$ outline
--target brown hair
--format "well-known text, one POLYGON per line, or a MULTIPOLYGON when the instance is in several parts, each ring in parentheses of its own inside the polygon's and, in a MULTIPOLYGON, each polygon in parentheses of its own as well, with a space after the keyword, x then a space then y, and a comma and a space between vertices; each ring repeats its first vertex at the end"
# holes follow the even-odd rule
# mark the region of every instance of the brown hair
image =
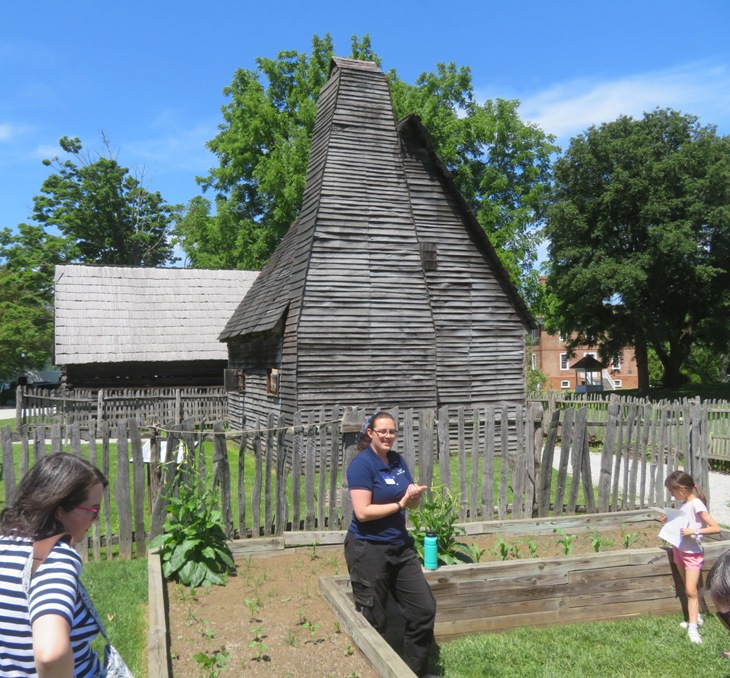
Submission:
POLYGON ((362 451, 364 449, 372 442, 372 438, 367 435, 367 430, 372 429, 376 421, 383 419, 389 419, 395 423, 394 417, 386 411, 379 410, 372 414, 366 421, 359 434, 357 446, 358 451, 362 451))
POLYGON ((62 452, 49 455, 42 459, 23 476, 14 497, 0 514, 0 533, 39 540, 63 532, 65 527, 56 519, 56 511, 60 507, 67 511, 87 500, 89 491, 95 484, 101 483, 104 488, 108 485, 108 481, 98 468, 80 457, 62 452))
POLYGON ((705 494, 695 483, 691 475, 683 471, 678 470, 671 473, 666 479, 664 485, 668 490, 684 488, 692 492, 707 506, 709 505, 705 494))

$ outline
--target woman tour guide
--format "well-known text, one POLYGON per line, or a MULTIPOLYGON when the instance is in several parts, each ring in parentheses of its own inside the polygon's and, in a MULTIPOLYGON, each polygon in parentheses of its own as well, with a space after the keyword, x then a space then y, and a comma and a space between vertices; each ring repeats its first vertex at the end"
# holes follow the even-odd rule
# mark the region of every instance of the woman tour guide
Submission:
POLYGON ((379 633, 383 634, 387 626, 386 608, 388 596, 392 595, 402 610, 405 620, 403 659, 417 676, 426 676, 429 654, 432 645, 436 605, 406 526, 405 509, 418 507, 425 487, 415 484, 404 458, 392 449, 397 435, 395 420, 388 412, 379 411, 369 417, 361 431, 360 451, 347 468, 347 479, 354 514, 344 545, 356 607, 379 633))

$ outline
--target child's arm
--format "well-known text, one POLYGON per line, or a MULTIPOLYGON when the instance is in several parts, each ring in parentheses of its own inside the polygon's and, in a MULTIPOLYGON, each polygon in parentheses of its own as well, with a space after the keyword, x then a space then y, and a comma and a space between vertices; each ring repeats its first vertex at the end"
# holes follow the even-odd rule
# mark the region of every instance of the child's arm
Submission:
POLYGON ((682 533, 684 536, 697 535, 706 535, 717 534, 720 532, 720 528, 716 522, 706 510, 697 514, 705 526, 698 529, 688 527, 682 528, 682 533))

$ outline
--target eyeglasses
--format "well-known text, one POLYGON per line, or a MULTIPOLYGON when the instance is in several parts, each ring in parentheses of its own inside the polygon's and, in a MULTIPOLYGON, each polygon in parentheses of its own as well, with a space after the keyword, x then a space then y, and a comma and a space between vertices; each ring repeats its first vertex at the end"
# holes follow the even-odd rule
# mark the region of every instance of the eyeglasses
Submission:
POLYGON ((78 505, 70 507, 73 509, 80 509, 92 513, 92 521, 97 519, 99 514, 100 508, 86 507, 78 505))
POLYGON ((379 437, 392 436, 394 437, 397 436, 398 432, 396 429, 383 429, 379 430, 373 429, 373 432, 377 434, 379 437))

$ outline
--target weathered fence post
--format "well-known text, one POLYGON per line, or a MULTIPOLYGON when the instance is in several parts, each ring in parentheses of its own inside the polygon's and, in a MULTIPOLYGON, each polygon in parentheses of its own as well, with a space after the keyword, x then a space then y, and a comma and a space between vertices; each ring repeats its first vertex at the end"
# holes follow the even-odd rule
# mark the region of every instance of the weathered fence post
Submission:
POLYGON ((117 469, 115 499, 118 510, 120 559, 132 559, 132 528, 131 524, 132 508, 130 493, 128 438, 127 439, 128 421, 120 421, 117 425, 117 469))
POLYGON ((287 432, 286 419, 285 415, 280 414, 278 420, 277 451, 276 509, 275 524, 275 534, 282 535, 286 529, 287 525, 288 511, 288 503, 286 489, 287 463, 287 453, 286 438, 287 432))
POLYGON ((12 433, 11 428, 8 424, 0 429, 0 439, 2 443, 2 452, 3 474, 5 489, 6 505, 13 499, 16 489, 16 484, 12 443, 12 433))
POLYGON ((541 466, 539 474, 540 485, 538 503, 538 517, 547 517, 549 513, 552 482, 554 452, 560 423, 560 409, 555 409, 552 414, 550 421, 547 437, 541 456, 541 466))
POLYGON ((220 487, 222 520, 225 533, 229 539, 233 538, 233 524, 231 502, 231 481, 227 450, 224 422, 219 420, 214 423, 213 456, 213 487, 220 487))
POLYGON ((342 418, 341 428, 343 456, 343 467, 341 492, 342 514, 343 530, 348 530, 352 519, 352 505, 350 497, 346 471, 351 461, 357 453, 357 435, 360 431, 362 425, 363 417, 362 410, 346 408, 342 418))

